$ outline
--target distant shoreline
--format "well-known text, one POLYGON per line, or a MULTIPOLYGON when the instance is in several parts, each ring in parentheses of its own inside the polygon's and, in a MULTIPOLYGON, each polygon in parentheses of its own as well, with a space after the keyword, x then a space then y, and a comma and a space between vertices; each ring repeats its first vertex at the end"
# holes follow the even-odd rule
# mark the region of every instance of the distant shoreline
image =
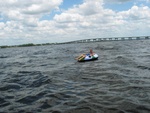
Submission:
POLYGON ((50 43, 36 44, 31 43, 18 45, 14 45, 10 46, 8 45, 0 46, 0 48, 5 48, 20 47, 25 47, 38 46, 53 45, 67 44, 74 43, 85 43, 94 42, 98 42, 113 41, 121 41, 136 40, 145 40, 150 39, 150 36, 139 36, 137 37, 122 37, 118 38, 120 37, 108 38, 102 38, 88 39, 79 40, 67 42, 57 43, 50 43))
POLYGON ((27 44, 17 45, 7 46, 9 45, 1 46, 0 47, 1 48, 6 48, 19 47, 25 47, 38 46, 51 45, 55 45, 60 43, 50 43, 38 44, 29 43, 27 44))

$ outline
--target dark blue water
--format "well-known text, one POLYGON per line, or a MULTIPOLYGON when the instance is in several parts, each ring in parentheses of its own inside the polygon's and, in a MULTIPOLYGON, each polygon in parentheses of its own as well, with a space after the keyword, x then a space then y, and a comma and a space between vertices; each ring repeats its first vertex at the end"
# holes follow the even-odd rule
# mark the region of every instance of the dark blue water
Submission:
POLYGON ((150 113, 150 45, 150 40, 137 41, 136 40, 132 41, 116 41, 104 42, 71 44, 53 45, 47 46, 27 47, 23 47, 0 49, 0 113, 150 113), (93 51, 99 55, 99 59, 95 61, 86 62, 80 63, 73 59, 82 53, 88 52, 90 48, 93 48, 93 51))

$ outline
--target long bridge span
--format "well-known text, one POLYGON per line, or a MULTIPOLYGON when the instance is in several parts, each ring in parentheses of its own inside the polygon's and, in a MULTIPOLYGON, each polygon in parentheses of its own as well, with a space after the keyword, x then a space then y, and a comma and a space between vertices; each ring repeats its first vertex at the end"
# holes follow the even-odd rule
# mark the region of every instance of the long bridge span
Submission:
POLYGON ((92 42, 97 42, 110 41, 119 41, 132 40, 146 40, 150 39, 150 36, 138 36, 136 37, 114 37, 110 38, 112 37, 104 38, 99 38, 87 39, 72 41, 66 43, 79 43, 92 42))

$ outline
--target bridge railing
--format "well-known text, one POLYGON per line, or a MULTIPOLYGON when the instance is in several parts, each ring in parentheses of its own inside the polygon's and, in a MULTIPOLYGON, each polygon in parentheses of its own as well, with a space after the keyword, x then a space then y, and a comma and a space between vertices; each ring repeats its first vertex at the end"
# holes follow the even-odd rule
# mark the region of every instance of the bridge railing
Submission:
POLYGON ((137 37, 113 37, 105 38, 101 38, 87 39, 80 40, 69 42, 70 43, 81 43, 92 42, 96 42, 109 41, 119 41, 132 40, 145 40, 150 39, 150 36, 139 36, 137 37))

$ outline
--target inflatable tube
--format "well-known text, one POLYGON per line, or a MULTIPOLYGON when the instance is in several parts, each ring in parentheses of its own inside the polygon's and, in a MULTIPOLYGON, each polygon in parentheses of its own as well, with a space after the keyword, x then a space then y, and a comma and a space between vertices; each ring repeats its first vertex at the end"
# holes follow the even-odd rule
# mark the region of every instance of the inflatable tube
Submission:
POLYGON ((87 61, 97 60, 98 59, 98 55, 96 54, 91 55, 89 54, 83 55, 85 54, 81 55, 78 57, 78 62, 82 62, 87 61))

